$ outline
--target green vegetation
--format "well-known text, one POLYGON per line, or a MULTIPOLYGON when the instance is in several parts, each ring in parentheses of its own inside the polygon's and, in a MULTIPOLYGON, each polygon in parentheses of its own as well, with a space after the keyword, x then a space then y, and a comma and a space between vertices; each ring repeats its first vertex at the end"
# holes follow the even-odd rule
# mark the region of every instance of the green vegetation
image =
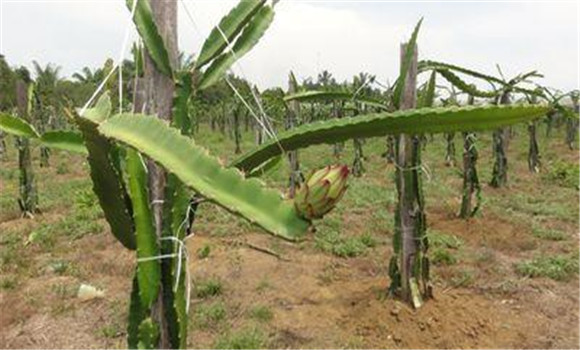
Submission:
POLYGON ((196 307, 194 318, 195 325, 196 325, 202 328, 215 327, 218 323, 226 318, 227 313, 225 304, 221 301, 217 301, 210 304, 202 304, 196 307))
POLYGON ((533 259, 520 262, 515 265, 516 271, 521 275, 527 277, 547 277, 559 281, 568 280, 578 272, 578 255, 558 255, 554 256, 545 256, 537 257, 533 259))
POLYGON ((265 305, 254 305, 249 311, 249 315, 251 318, 261 322, 267 322, 271 321, 274 316, 273 313, 269 307, 265 305))
POLYGON ((211 246, 209 244, 205 244, 200 248, 198 249, 197 254, 197 255, 199 259, 203 259, 207 258, 210 254, 211 250, 211 246))
POLYGON ((430 254, 431 260, 434 264, 449 265, 457 264, 457 252, 463 244, 463 241, 456 236, 443 233, 434 230, 430 230, 427 235, 431 248, 430 254))
POLYGON ((579 188, 580 174, 580 167, 576 164, 559 161, 553 163, 548 165, 548 171, 543 175, 543 179, 546 181, 552 182, 564 187, 569 187, 577 189, 579 188))
POLYGON ((199 298, 207 298, 222 295, 222 284, 220 280, 216 279, 208 279, 210 280, 196 282, 195 285, 196 290, 195 291, 195 295, 199 298))
POLYGON ((217 349, 258 349, 268 347, 268 341, 266 336, 263 331, 254 327, 252 328, 246 328, 220 336, 215 343, 213 347, 217 349))

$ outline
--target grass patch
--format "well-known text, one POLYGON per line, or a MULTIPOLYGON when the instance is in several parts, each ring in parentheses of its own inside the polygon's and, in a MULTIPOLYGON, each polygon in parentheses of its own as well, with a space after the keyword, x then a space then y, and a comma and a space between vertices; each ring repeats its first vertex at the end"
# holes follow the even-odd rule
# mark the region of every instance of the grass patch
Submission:
POLYGON ((433 264, 440 265, 452 265, 456 263, 457 263, 457 259, 453 253, 449 250, 441 247, 435 247, 435 248, 431 250, 431 261, 433 264))
POLYGON ((210 280, 198 282, 196 285, 195 293, 198 298, 205 298, 217 296, 222 294, 222 284, 220 280, 216 279, 210 279, 210 280))
POLYGON ((316 248, 328 253, 330 253, 343 258, 355 257, 364 254, 367 249, 377 245, 377 240, 369 233, 357 236, 344 237, 338 230, 331 227, 326 227, 317 232, 315 236, 315 244, 316 248))
POLYGON ((103 337, 111 339, 114 338, 121 336, 123 333, 123 328, 117 323, 111 323, 100 328, 100 332, 103 337))
POLYGON ((4 276, 0 282, 0 289, 5 290, 11 290, 15 288, 17 284, 17 282, 16 278, 7 276, 4 276))
POLYGON ((456 236, 447 234, 434 230, 430 230, 427 234, 431 248, 430 251, 430 257, 433 264, 440 265, 452 265, 457 263, 457 259, 456 254, 452 251, 458 250, 463 245, 463 241, 456 236))
POLYGON ((245 328, 232 333, 228 333, 220 336, 216 341, 213 348, 220 349, 258 349, 267 347, 267 338, 263 331, 256 328, 245 328))
POLYGON ((219 301, 208 305, 200 305, 196 308, 195 315, 195 324, 202 328, 207 328, 211 326, 215 326, 217 324, 221 321, 225 319, 227 313, 226 308, 223 302, 219 301))
POLYGON ((463 241, 455 235, 451 235, 447 234, 434 230, 429 230, 427 235, 429 240, 430 245, 436 247, 440 247, 454 249, 459 249, 463 245, 463 241))
POLYGON ((207 258, 210 254, 211 250, 211 248, 209 244, 204 244, 202 247, 197 250, 197 255, 199 259, 203 259, 207 258))
POLYGON ((549 166, 548 172, 544 174, 542 178, 546 181, 550 183, 554 183, 562 187, 579 188, 580 169, 578 164, 573 164, 561 161, 557 161, 549 166))
POLYGON ((273 313, 268 306, 262 305, 256 305, 249 311, 249 315, 251 318, 261 322, 268 322, 272 320, 273 318, 273 313))
POLYGON ((258 292, 263 292, 267 290, 268 289, 272 288, 272 286, 268 279, 267 278, 263 278, 257 285, 255 290, 258 292))
POLYGON ((564 232, 554 229, 546 229, 539 226, 538 225, 534 225, 532 229, 532 234, 536 237, 541 239, 555 241, 559 241, 566 240, 567 238, 566 234, 564 232))
POLYGON ((451 282, 454 287, 468 287, 473 284, 473 283, 475 279, 473 270, 463 269, 451 278, 451 282))
POLYGON ((520 262, 515 265, 516 272, 522 276, 529 277, 547 277, 559 281, 563 281, 568 280, 578 272, 578 256, 555 255, 557 256, 545 256, 537 257, 533 259, 520 262))

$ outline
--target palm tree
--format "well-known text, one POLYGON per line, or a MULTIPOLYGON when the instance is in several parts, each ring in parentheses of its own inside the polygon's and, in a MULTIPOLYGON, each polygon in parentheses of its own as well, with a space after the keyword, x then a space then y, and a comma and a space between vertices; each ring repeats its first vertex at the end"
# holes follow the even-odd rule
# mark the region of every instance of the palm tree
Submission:
POLYGON ((76 79, 79 83, 90 84, 98 84, 102 78, 102 72, 99 68, 94 71, 90 68, 85 66, 81 70, 81 72, 74 73, 72 74, 72 78, 76 79))
POLYGON ((317 82, 319 86, 326 88, 331 86, 336 85, 336 81, 332 75, 331 73, 326 70, 323 70, 322 72, 318 74, 317 82))
MULTIPOLYGON (((37 107, 33 112, 38 130, 43 133, 50 128, 54 128, 55 120, 58 113, 60 101, 60 97, 57 92, 57 85, 61 79, 59 76, 61 67, 48 63, 43 68, 37 61, 33 61, 34 70, 36 78, 36 85, 35 94, 37 107)), ((40 147, 40 166, 44 167, 49 165, 49 160, 50 150, 46 147, 40 147)))

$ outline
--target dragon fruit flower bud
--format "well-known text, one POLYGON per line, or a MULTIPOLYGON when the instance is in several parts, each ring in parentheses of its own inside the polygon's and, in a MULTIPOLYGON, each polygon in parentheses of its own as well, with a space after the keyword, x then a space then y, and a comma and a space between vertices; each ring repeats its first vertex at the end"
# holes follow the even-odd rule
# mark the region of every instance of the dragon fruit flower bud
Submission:
POLYGON ((294 198, 294 206, 299 215, 308 220, 319 219, 332 210, 342 197, 347 188, 347 180, 349 173, 348 167, 344 165, 327 166, 317 171, 311 173, 308 179, 297 191, 294 198))

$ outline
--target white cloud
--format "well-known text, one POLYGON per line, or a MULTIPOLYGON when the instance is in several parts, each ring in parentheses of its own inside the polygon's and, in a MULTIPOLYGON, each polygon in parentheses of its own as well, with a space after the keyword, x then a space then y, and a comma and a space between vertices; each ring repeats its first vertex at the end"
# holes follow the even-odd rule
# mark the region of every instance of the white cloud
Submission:
MULTIPOLYGON (((407 39, 417 20, 424 15, 424 21, 419 40, 420 56, 464 65, 490 73, 495 74, 495 64, 499 63, 508 76, 535 68, 545 74, 544 84, 570 90, 578 86, 578 5, 573 3, 372 3, 297 1, 283 0, 276 7, 276 17, 272 26, 258 45, 240 63, 247 78, 257 83, 262 88, 273 85, 285 86, 289 70, 294 70, 298 77, 314 76, 322 69, 329 69, 339 81, 350 78, 362 70, 376 75, 382 82, 397 76, 399 56, 399 43, 407 39)), ((107 57, 117 58, 128 14, 123 1, 93 0, 80 1, 52 0, 37 2, 2 0, 3 53, 12 64, 29 64, 34 59, 44 62, 57 62, 68 75, 86 65, 93 66, 101 65, 107 57)), ((194 30, 183 8, 179 4, 179 25, 180 47, 187 52, 196 52, 201 46, 203 38, 236 1, 185 0, 201 33, 194 30)))

